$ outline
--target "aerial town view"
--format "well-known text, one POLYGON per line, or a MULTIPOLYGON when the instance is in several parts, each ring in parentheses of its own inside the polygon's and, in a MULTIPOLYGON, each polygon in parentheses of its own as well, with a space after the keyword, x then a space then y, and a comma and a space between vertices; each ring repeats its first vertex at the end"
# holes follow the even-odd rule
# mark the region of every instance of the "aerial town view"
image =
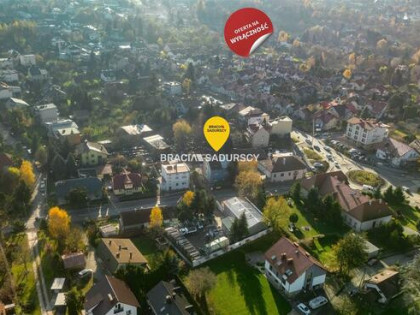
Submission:
POLYGON ((299 315, 420 314, 420 0, 0 0, 0 314, 127 315, 299 315))

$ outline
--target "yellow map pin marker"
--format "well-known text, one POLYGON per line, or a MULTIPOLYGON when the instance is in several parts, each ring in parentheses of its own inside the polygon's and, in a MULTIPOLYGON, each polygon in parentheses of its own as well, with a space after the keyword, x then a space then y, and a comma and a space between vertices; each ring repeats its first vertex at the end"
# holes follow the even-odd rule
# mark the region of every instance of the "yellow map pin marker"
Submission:
POLYGON ((217 153, 225 143, 229 137, 230 131, 230 127, 228 122, 223 118, 219 116, 214 116, 209 118, 204 125, 203 131, 206 139, 210 145, 217 153))

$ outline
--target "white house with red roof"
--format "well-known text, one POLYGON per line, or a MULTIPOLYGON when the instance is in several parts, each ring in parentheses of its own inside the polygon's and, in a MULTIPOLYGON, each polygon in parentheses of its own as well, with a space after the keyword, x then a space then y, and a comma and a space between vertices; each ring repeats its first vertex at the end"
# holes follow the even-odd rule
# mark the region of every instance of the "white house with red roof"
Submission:
POLYGON ((365 119, 354 117, 347 121, 347 127, 345 136, 353 142, 361 146, 366 147, 375 144, 383 142, 388 136, 388 130, 389 126, 373 119, 365 119))
POLYGON ((285 293, 287 295, 293 295, 297 294, 303 290, 309 290, 321 286, 325 283, 327 271, 323 265, 313 257, 303 248, 296 243, 291 241, 283 236, 279 241, 272 246, 265 254, 265 270, 267 278, 273 286, 285 293))

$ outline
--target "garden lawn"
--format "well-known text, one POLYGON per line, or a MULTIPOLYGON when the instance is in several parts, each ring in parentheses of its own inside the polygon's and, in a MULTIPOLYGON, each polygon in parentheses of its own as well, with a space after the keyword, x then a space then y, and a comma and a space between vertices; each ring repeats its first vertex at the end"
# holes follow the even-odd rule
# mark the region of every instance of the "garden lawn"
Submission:
POLYGON ((362 170, 354 170, 348 172, 348 177, 349 175, 350 180, 360 185, 369 185, 373 187, 378 187, 384 184, 384 182, 382 178, 378 175, 374 173, 362 170))
MULTIPOLYGON (((305 239, 320 235, 320 234, 325 235, 333 234, 344 235, 349 229, 346 225, 340 226, 331 224, 321 219, 323 218, 318 218, 308 211, 304 210, 306 206, 302 205, 298 207, 294 206, 290 207, 290 214, 294 213, 298 215, 298 220, 296 224, 295 224, 298 230, 292 233, 296 238, 301 239, 305 239)), ((288 225, 290 221, 286 220, 280 224, 284 230, 284 231, 288 231, 288 225)))
POLYGON ((308 148, 304 148, 304 152, 308 159, 309 159, 317 161, 322 161, 323 159, 323 157, 319 154, 313 150, 308 148))
MULTIPOLYGON (((25 263, 19 259, 17 259, 10 264, 11 270, 13 275, 17 293, 19 300, 19 310, 23 312, 24 313, 30 310, 31 314, 41 314, 36 289, 35 275, 34 275, 32 263, 33 261, 29 253, 29 260, 25 263), (20 310, 21 306, 24 310, 20 310)), ((22 244, 26 245, 28 241, 26 235, 22 233, 17 235, 13 236, 12 242, 18 246, 24 246, 22 244)))
POLYGON ((339 236, 330 235, 320 238, 314 238, 313 246, 311 249, 312 254, 326 267, 330 270, 337 268, 336 263, 335 255, 333 250, 333 246, 338 242, 339 236))
POLYGON ((420 219, 420 211, 416 210, 416 208, 412 207, 408 204, 394 205, 391 204, 390 206, 392 210, 394 210, 396 214, 402 225, 406 226, 416 231, 417 231, 417 223, 420 219))
POLYGON ((158 268, 161 263, 163 259, 163 252, 158 249, 155 242, 152 238, 147 235, 142 235, 142 236, 135 238, 132 239, 132 241, 141 253, 144 255, 152 269, 158 268))
MULTIPOLYGON (((269 283, 265 276, 246 263, 244 250, 239 249, 207 263, 208 267, 216 274, 217 278, 216 286, 208 293, 208 306, 213 309, 213 313, 230 315, 231 314, 286 314, 290 312, 291 308, 289 304, 269 283)), ((252 246, 247 249, 252 249, 252 246)))

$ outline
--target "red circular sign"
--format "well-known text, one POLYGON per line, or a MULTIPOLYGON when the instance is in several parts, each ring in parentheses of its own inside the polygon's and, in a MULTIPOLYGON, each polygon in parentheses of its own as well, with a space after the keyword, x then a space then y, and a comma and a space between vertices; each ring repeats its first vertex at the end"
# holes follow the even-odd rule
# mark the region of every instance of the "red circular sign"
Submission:
POLYGON ((253 8, 243 8, 232 13, 228 19, 225 26, 224 31, 225 40, 230 49, 237 54, 244 57, 248 57, 269 35, 273 33, 273 26, 271 20, 263 11, 253 8))

